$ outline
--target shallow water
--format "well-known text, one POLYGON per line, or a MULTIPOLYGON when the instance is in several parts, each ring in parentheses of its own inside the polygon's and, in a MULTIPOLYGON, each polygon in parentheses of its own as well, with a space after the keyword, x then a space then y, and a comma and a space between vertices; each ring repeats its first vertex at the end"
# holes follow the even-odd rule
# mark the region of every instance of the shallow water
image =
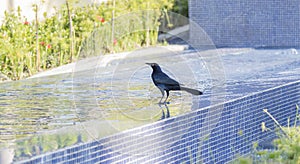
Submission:
MULTIPOLYGON (((226 92, 216 93, 214 89, 215 82, 219 77, 213 76, 206 60, 193 51, 189 50, 179 53, 172 52, 159 48, 154 55, 152 50, 141 50, 134 52, 122 59, 111 61, 104 67, 100 66, 90 70, 72 73, 24 80, 0 84, 0 142, 3 147, 15 147, 15 155, 21 157, 39 153, 28 153, 24 147, 31 149, 33 145, 41 145, 40 151, 52 150, 67 146, 57 143, 54 147, 44 145, 42 140, 46 140, 45 135, 55 140, 62 139, 55 134, 63 134, 66 139, 70 140, 69 145, 102 137, 121 131, 160 120, 168 117, 168 111, 171 117, 213 104, 213 99, 220 97, 220 101, 230 100, 292 81, 299 80, 300 70, 300 56, 289 50, 251 50, 240 53, 219 53, 226 82, 221 86, 226 92), (171 92, 170 103, 166 106, 157 104, 161 96, 159 91, 152 83, 150 78, 151 68, 143 63, 152 61, 159 63, 168 74, 187 86, 204 91, 204 96, 194 97, 186 93, 178 92, 171 92), (65 137, 70 132, 72 136, 65 137), (222 100, 223 96, 227 98, 222 100)), ((77 68, 84 65, 77 64, 77 68)))

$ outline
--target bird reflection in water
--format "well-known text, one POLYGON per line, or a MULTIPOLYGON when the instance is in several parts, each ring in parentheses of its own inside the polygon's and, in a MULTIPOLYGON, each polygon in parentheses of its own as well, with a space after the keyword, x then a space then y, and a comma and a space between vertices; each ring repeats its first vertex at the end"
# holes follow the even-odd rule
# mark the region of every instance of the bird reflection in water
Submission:
POLYGON ((168 107, 167 103, 162 104, 160 103, 157 105, 161 108, 162 112, 162 115, 160 120, 162 120, 170 117, 169 107, 168 107), (165 111, 166 109, 166 113, 165 115, 165 111))

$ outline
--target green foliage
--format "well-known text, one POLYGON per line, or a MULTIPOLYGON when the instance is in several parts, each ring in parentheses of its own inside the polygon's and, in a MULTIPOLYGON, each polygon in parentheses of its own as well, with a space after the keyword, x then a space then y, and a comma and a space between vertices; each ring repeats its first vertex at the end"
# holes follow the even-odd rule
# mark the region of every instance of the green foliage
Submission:
MULTIPOLYGON (((2 72, 10 77, 20 77, 27 76, 24 74, 30 74, 29 70, 33 65, 33 61, 34 41, 33 29, 31 25, 26 20, 22 24, 22 19, 20 15, 20 9, 19 7, 17 15, 11 13, 5 12, 5 19, 1 27, 0 32, 0 54, 1 72, 2 72)), ((17 78, 12 78, 15 79, 17 78)))
MULTIPOLYGON (((44 21, 36 21, 29 22, 25 17, 21 15, 21 9, 10 13, 6 12, 3 23, 0 28, 0 71, 9 77, 14 80, 25 78, 38 72, 72 62, 77 58, 81 48, 82 42, 90 35, 92 31, 107 24, 111 21, 113 16, 116 18, 127 13, 144 10, 153 10, 172 9, 175 0, 116 0, 115 4, 111 0, 98 6, 92 5, 81 7, 73 2, 68 3, 69 9, 66 4, 55 10, 56 14, 48 17, 44 12, 44 21)), ((142 46, 146 46, 156 44, 157 36, 157 31, 152 30, 150 31, 141 31, 118 38, 114 38, 105 48, 105 53, 110 53, 114 52, 127 51, 142 46)), ((157 15, 149 15, 156 21, 155 26, 159 26, 157 15)), ((38 5, 33 5, 33 11, 38 13, 38 5)), ((108 37, 104 32, 102 38, 108 37)), ((114 30, 119 30, 116 28, 123 28, 116 26, 114 30)))
MULTIPOLYGON (((256 148, 258 147, 257 142, 255 142, 253 146, 255 154, 253 155, 257 158, 259 159, 255 159, 256 164, 257 163, 280 163, 295 164, 299 164, 300 162, 300 128, 297 123, 300 121, 299 108, 298 104, 297 106, 296 104, 296 114, 295 121, 293 126, 283 127, 279 124, 275 118, 265 109, 264 108, 264 112, 268 114, 269 116, 276 124, 279 127, 280 131, 278 131, 278 138, 273 141, 273 143, 276 148, 275 150, 271 151, 262 150, 258 151, 256 148)), ((234 161, 234 163, 252 163, 252 159, 248 157, 249 158, 240 158, 234 161), (240 162, 242 161, 240 160, 244 161, 246 162, 240 162)), ((265 128, 269 130, 271 129, 265 128)))
POLYGON ((256 161, 258 163, 281 163, 298 164, 300 161, 300 127, 286 127, 288 128, 283 128, 286 135, 279 134, 279 138, 274 140, 273 143, 276 148, 275 150, 271 151, 262 150, 260 151, 256 151, 255 155, 259 157, 256 161))
POLYGON ((188 0, 175 0, 174 5, 174 7, 172 9, 173 12, 177 13, 186 17, 190 16, 188 14, 188 0))
POLYGON ((294 124, 291 128, 290 126, 282 128, 283 133, 278 134, 279 138, 274 140, 274 142, 273 142, 277 149, 273 152, 268 155, 268 159, 272 159, 274 161, 285 163, 293 163, 297 164, 300 163, 300 127, 296 126, 298 121, 299 121, 299 108, 297 104, 296 106, 296 110, 297 110, 294 124))
POLYGON ((247 158, 244 157, 241 157, 237 158, 234 162, 233 160, 232 164, 252 164, 253 162, 251 158, 247 157, 247 158))

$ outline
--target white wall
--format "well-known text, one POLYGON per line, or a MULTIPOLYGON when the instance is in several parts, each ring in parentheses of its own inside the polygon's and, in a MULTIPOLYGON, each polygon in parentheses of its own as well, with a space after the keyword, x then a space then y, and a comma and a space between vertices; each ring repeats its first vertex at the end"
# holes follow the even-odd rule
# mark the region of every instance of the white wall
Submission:
MULTIPOLYGON (((20 6, 22 10, 22 15, 26 17, 29 21, 34 20, 35 14, 32 7, 34 4, 38 4, 39 6, 39 19, 43 19, 43 13, 45 12, 49 13, 46 15, 50 15, 54 13, 54 11, 53 7, 58 7, 65 3, 67 1, 65 0, 44 0, 44 3, 41 2, 41 0, 1 0, 0 3, 0 18, 2 22, 4 15, 4 11, 7 10, 7 11, 11 8, 15 9, 15 10, 20 6)), ((102 2, 106 2, 108 0, 80 0, 80 5, 83 5, 95 3, 97 4, 102 2)))

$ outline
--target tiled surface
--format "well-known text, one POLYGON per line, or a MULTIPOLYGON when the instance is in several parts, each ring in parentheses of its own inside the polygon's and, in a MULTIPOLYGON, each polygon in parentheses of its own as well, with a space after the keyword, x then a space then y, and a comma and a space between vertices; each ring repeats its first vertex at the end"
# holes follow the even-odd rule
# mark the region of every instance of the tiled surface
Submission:
MULTIPOLYGON (((277 0, 253 0, 249 1, 241 0, 189 0, 189 11, 190 19, 199 25, 212 39, 216 46, 221 47, 260 47, 264 46, 277 47, 300 47, 300 1, 294 0, 281 1, 277 0)), ((199 43, 204 38, 200 38, 197 34, 201 30, 192 24, 190 36, 193 43, 199 43)))
POLYGON ((194 163, 198 162, 207 163, 223 163, 228 162, 238 156, 251 153, 253 142, 261 141, 275 134, 271 132, 262 132, 261 123, 265 122, 266 126, 271 129, 275 129, 275 124, 262 110, 267 109, 277 120, 282 126, 287 125, 288 117, 292 123, 296 113, 296 106, 300 101, 300 80, 280 87, 274 88, 225 103, 225 104, 198 110, 181 116, 174 117, 151 124, 120 133, 89 143, 78 145, 51 153, 35 157, 29 160, 19 162, 22 163, 150 163, 194 163), (222 113, 220 118, 209 114, 209 110, 215 109, 222 113))

